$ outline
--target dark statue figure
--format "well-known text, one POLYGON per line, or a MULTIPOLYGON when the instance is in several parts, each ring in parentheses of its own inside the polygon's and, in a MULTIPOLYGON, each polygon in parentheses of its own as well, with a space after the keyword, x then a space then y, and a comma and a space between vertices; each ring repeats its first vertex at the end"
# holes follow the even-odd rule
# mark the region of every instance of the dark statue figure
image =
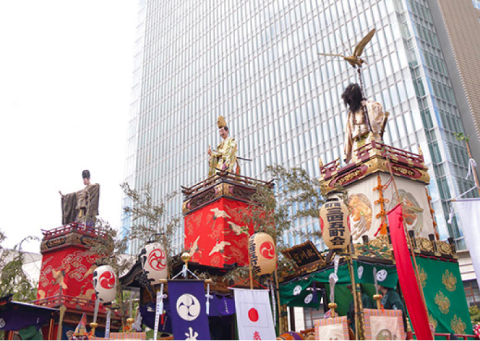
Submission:
POLYGON ((83 182, 86 187, 80 191, 64 195, 60 192, 62 199, 62 224, 66 225, 73 222, 85 223, 91 226, 95 224, 95 218, 99 213, 98 206, 99 208, 99 200, 100 184, 91 184, 90 179, 90 172, 85 169, 82 173, 83 182))

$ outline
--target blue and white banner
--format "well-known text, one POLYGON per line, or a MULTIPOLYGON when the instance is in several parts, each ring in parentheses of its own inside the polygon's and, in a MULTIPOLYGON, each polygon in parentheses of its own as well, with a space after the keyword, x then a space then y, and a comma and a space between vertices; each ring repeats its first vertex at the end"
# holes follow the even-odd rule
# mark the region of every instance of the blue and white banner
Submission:
POLYGON ((268 290, 260 290, 234 289, 235 301, 239 339, 242 340, 276 340, 275 328, 270 303, 268 290))
POLYGON ((180 280, 172 280, 168 282, 168 288, 170 305, 172 322, 172 327, 175 340, 210 340, 210 335, 208 319, 206 314, 204 281, 180 280))

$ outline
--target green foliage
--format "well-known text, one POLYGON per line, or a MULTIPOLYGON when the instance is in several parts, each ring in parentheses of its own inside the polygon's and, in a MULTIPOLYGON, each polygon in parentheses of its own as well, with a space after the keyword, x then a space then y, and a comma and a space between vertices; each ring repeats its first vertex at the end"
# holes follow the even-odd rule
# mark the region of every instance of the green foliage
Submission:
MULTIPOLYGON (((128 271, 133 265, 135 260, 134 257, 126 255, 128 248, 128 239, 122 237, 117 230, 110 226, 108 222, 101 219, 96 219, 96 227, 100 233, 104 235, 104 239, 99 240, 99 242, 89 249, 88 253, 100 256, 96 261, 96 265, 109 265, 114 269, 117 279, 128 271)), ((120 285, 117 285, 117 297, 116 302, 120 302, 115 307, 124 321, 127 316, 129 306, 129 302, 124 299, 124 294, 120 285)))
POLYGON ((480 309, 478 306, 474 305, 470 307, 469 310, 472 322, 472 324, 476 325, 474 324, 480 323, 480 309))
POLYGON ((22 251, 22 243, 38 239, 35 237, 26 237, 17 245, 11 250, 4 249, 1 245, 6 238, 5 234, 0 230, 0 267, 2 271, 0 275, 0 298, 9 294, 14 294, 13 299, 17 301, 30 301, 36 299, 36 283, 32 283, 23 269, 23 265, 25 264, 25 252, 22 251))
POLYGON ((465 135, 462 133, 454 133, 455 136, 458 141, 466 141, 468 144, 470 136, 469 135, 465 135))
MULTIPOLYGON (((88 253, 100 255, 96 262, 97 265, 110 265, 114 270, 118 279, 126 273, 134 264, 137 259, 136 257, 127 255, 129 245, 132 240, 140 240, 140 245, 146 244, 149 241, 157 241, 161 242, 166 251, 170 266, 171 264, 171 250, 173 231, 178 226, 180 219, 176 218, 170 220, 164 225, 162 225, 165 212, 165 207, 163 203, 156 203, 152 198, 150 185, 141 190, 132 189, 126 182, 121 186, 131 205, 124 207, 124 212, 130 216, 132 223, 129 233, 125 236, 121 234, 107 222, 101 219, 96 219, 96 227, 99 233, 105 237, 90 249, 88 253), (155 236, 155 240, 151 240, 152 236, 155 236)), ((120 286, 117 286, 117 298, 113 308, 118 311, 124 323, 129 314, 129 303, 130 292, 124 292, 120 286)), ((175 196, 171 195, 167 200, 175 196)))
MULTIPOLYGON (((140 239, 140 244, 144 244, 151 240, 152 236, 155 236, 155 240, 161 243, 165 249, 167 256, 169 265, 171 265, 171 258, 173 250, 171 249, 172 243, 172 237, 176 228, 179 227, 181 220, 179 217, 171 218, 166 222, 164 217, 165 211, 165 205, 162 201, 158 203, 153 201, 151 191, 151 186, 148 185, 141 190, 132 189, 127 182, 121 185, 125 195, 131 200, 131 205, 124 207, 124 212, 131 217, 132 224, 129 231, 128 240, 140 239)), ((175 192, 167 196, 166 202, 172 199, 179 193, 175 192)))
POLYGON ((318 209, 325 202, 321 193, 321 183, 318 179, 309 176, 305 170, 300 168, 293 168, 289 170, 279 165, 272 166, 268 166, 266 170, 271 173, 273 177, 279 186, 278 195, 278 199, 282 201, 288 206, 297 203, 299 207, 298 211, 291 217, 294 219, 305 217, 318 218, 318 209))
MULTIPOLYGON (((284 233, 290 230, 296 219, 318 219, 318 209, 324 202, 321 192, 321 185, 320 181, 309 176, 306 171, 300 168, 294 168, 289 170, 279 165, 276 165, 265 168, 273 177, 278 190, 275 192, 274 188, 263 185, 256 185, 256 192, 251 199, 254 203, 249 206, 247 211, 243 213, 243 220, 248 224, 252 224, 254 228, 254 232, 264 232, 270 234, 276 243, 278 255, 278 264, 279 270, 288 269, 292 267, 292 262, 281 255, 281 251, 288 247, 287 242, 284 238, 284 233), (290 214, 291 208, 294 204, 297 208, 294 214, 290 214)), ((224 277, 228 280, 234 280, 248 277, 248 267, 234 269, 224 277)), ((310 235, 305 236, 298 230, 296 234, 306 238, 320 237, 320 231, 313 231, 310 235)))
POLYGON ((248 224, 252 224, 255 232, 265 232, 272 236, 275 242, 282 247, 283 245, 282 233, 291 227, 291 220, 289 216, 288 207, 277 202, 273 189, 263 185, 258 185, 256 188, 256 192, 251 199, 255 204, 250 204, 247 211, 241 211, 243 214, 243 220, 248 224))

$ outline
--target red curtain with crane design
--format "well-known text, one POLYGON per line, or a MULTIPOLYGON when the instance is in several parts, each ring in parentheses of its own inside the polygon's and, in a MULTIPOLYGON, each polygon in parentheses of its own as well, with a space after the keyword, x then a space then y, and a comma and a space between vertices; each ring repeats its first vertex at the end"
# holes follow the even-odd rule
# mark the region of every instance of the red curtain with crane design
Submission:
POLYGON ((244 266, 248 265, 248 238, 253 232, 253 227, 246 224, 242 219, 244 212, 248 212, 248 204, 243 202, 227 198, 221 198, 199 209, 189 213, 185 217, 185 237, 184 244, 185 248, 192 256, 191 261, 199 264, 217 267, 222 267, 225 265, 236 263, 240 266, 244 266))

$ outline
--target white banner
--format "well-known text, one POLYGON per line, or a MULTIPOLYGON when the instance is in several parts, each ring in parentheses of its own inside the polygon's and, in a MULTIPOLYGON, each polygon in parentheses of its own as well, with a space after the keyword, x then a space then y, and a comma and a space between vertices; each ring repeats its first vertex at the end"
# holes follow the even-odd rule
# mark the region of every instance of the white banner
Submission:
POLYGON ((109 339, 110 338, 110 334, 111 318, 111 311, 109 308, 107 311, 106 327, 105 330, 105 339, 109 339))
POLYGON ((460 219, 465 240, 470 253, 478 284, 480 285, 480 209, 480 199, 457 199, 454 203, 457 215, 460 219))
POLYGON ((276 338, 274 321, 273 320, 269 297, 267 290, 234 289, 235 305, 237 318, 238 332, 240 340, 275 340, 276 338))

